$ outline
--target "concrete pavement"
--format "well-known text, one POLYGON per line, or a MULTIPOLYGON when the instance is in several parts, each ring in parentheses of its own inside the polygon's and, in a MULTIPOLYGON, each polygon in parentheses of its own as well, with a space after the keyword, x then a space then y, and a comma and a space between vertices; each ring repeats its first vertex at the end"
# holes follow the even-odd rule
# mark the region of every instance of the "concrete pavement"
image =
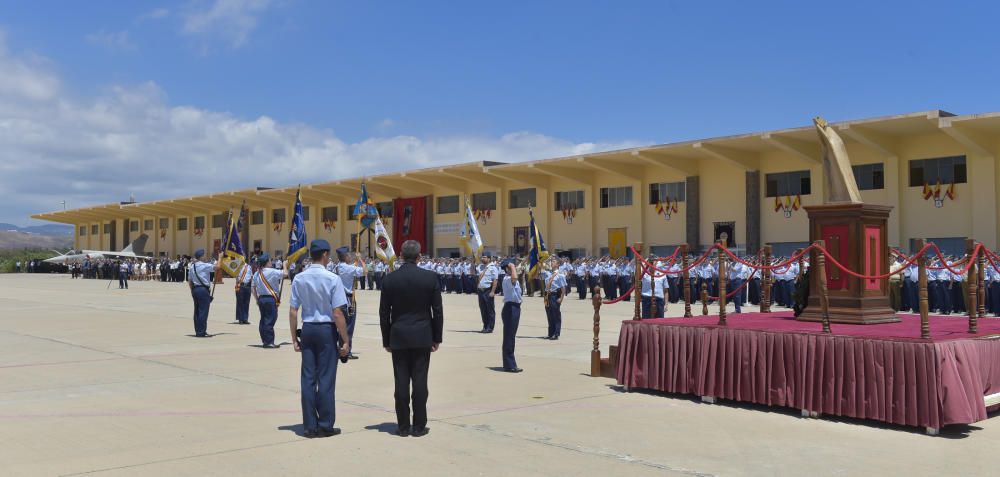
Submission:
MULTIPOLYGON (((345 472, 351 475, 548 475, 987 475, 995 472, 990 455, 1000 442, 1000 420, 992 419, 969 426, 946 427, 940 437, 926 437, 921 431, 852 420, 802 419, 792 410, 726 404, 706 405, 688 397, 621 391, 612 380, 588 377, 593 309, 588 301, 566 298, 561 341, 540 340, 547 330, 540 298, 526 298, 517 345, 518 363, 526 372, 515 375, 494 371, 500 364, 499 298, 497 333, 482 336, 475 296, 445 295, 445 344, 431 357, 428 437, 398 438, 389 433, 394 429, 391 362, 380 346, 376 292, 360 292, 355 348, 362 358, 340 367, 337 388, 337 425, 345 434, 328 439, 302 439, 298 387, 299 356, 288 345, 276 350, 261 349, 257 330, 258 312, 251 306, 252 327, 232 324, 234 303, 231 281, 218 287, 209 322, 210 339, 192 339, 191 301, 186 285, 133 281, 130 290, 106 289, 107 282, 50 275, 0 275, 0 475, 326 475, 345 472)), ((602 351, 617 340, 618 322, 632 315, 630 303, 603 307, 602 351)), ((288 342, 287 307, 283 306, 278 319, 277 340, 288 342)))

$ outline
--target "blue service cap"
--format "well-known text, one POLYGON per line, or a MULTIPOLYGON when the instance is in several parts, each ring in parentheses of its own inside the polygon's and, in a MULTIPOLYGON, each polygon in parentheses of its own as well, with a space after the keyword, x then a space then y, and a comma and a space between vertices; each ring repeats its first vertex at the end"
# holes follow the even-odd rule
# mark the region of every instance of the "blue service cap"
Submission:
POLYGON ((327 240, 321 239, 316 239, 311 242, 310 249, 310 254, 315 253, 326 251, 330 251, 331 247, 327 240))
POLYGON ((202 258, 205 254, 205 250, 203 249, 197 249, 194 253, 194 257, 199 259, 202 258))
POLYGON ((500 267, 504 272, 512 262, 510 259, 505 259, 500 263, 500 267))
POLYGON ((337 249, 336 248, 336 253, 339 254, 345 254, 350 252, 350 251, 349 247, 345 246, 344 246, 337 249))
POLYGON ((258 265, 262 266, 266 265, 270 258, 269 254, 267 252, 263 252, 257 259, 258 265))

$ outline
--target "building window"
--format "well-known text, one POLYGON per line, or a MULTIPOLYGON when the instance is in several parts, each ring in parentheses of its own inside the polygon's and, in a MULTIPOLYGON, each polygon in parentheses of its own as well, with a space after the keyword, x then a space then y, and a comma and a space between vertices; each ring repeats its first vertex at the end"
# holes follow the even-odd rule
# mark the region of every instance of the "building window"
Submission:
POLYGON ((437 214, 451 214, 459 212, 459 195, 454 195, 452 196, 437 197, 437 214))
POLYGON ((205 228, 205 216, 199 216, 194 218, 194 228, 197 229, 204 230, 205 228))
POLYGON ((939 182, 943 184, 958 183, 967 183, 966 156, 953 156, 949 157, 934 158, 909 161, 910 187, 921 187, 926 184, 933 185, 939 182))
POLYGON ((251 225, 262 225, 264 222, 264 210, 255 210, 251 212, 251 225))
POLYGON ((98 235, 99 231, 99 227, 97 224, 93 224, 92 226, 91 224, 91 230, 90 234, 93 235, 98 235))
POLYGON ((177 227, 177 231, 186 231, 188 228, 188 218, 184 217, 186 218, 178 218, 176 223, 177 227))
POLYGON ((766 197, 776 197, 802 195, 808 195, 811 193, 810 170, 798 171, 766 174, 766 197))
POLYGON ((310 210, 309 206, 303 206, 302 209, 303 217, 303 221, 307 221, 310 220, 310 210))
POLYGON ((659 183, 653 183, 649 185, 649 204, 654 205, 663 202, 684 202, 686 198, 686 183, 682 181, 681 182, 659 183))
POLYGON ((285 211, 284 207, 279 209, 272 209, 272 223, 285 223, 285 211))
POLYGON ((393 204, 390 200, 389 202, 381 202, 376 204, 376 207, 379 213, 382 218, 391 218, 393 215, 393 204))
POLYGON ((355 206, 348 206, 349 216, 349 220, 355 220, 357 219, 357 215, 355 212, 355 206))
POLYGON ((631 206, 633 202, 632 197, 632 186, 626 186, 624 187, 619 187, 601 188, 600 191, 601 196, 600 201, 600 208, 622 207, 631 206))
POLYGON ((143 221, 143 230, 145 231, 152 230, 153 228, 154 221, 151 219, 147 219, 143 221))
POLYGON ((226 217, 222 214, 215 214, 217 215, 212 215, 211 219, 213 228, 222 228, 226 226, 226 217))
POLYGON ((875 163, 871 164, 859 165, 852 166, 853 173, 857 184, 860 190, 877 190, 884 189, 884 167, 883 163, 875 163))
POLYGON ((129 228, 130 232, 138 232, 139 230, 139 222, 137 221, 129 221, 129 228))
POLYGON ((79 236, 86 236, 87 227, 85 226, 80 226, 79 229, 79 236))
POLYGON ((105 223, 103 229, 103 233, 106 234, 110 234, 112 229, 112 224, 110 223, 105 223))
POLYGON ((584 209, 584 191, 579 190, 577 191, 570 191, 556 192, 554 195, 555 211, 559 211, 570 208, 575 209, 584 209))
POLYGON ((517 189, 509 191, 509 208, 512 209, 525 208, 534 206, 536 202, 536 188, 528 188, 526 189, 517 189))
POLYGON ((496 192, 487 192, 485 193, 476 193, 472 194, 472 207, 476 210, 496 210, 496 192))
POLYGON ((325 207, 321 209, 322 218, 323 222, 336 222, 338 219, 338 207, 325 207))
POLYGON ((160 218, 159 221, 159 227, 161 230, 164 229, 168 229, 169 227, 169 219, 167 218, 160 218))

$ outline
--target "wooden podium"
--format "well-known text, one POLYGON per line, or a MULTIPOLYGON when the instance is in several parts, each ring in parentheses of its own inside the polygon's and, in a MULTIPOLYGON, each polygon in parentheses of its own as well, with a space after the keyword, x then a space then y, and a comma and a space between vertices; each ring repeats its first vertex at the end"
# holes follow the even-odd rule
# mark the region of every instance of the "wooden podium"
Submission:
MULTIPOLYGON (((857 203, 805 206, 809 218, 810 242, 822 239, 831 257, 849 269, 864 275, 880 275, 889 272, 889 248, 887 242, 887 221, 892 206, 857 203)), ((831 323, 865 324, 887 323, 901 321, 889 304, 889 279, 875 280, 863 280, 845 273, 827 259, 826 268, 829 302, 829 318, 831 323)), ((806 308, 797 319, 803 321, 822 321, 821 313, 818 276, 810 272, 810 294, 806 308)), ((810 262, 815 264, 817 251, 810 250, 810 262)))

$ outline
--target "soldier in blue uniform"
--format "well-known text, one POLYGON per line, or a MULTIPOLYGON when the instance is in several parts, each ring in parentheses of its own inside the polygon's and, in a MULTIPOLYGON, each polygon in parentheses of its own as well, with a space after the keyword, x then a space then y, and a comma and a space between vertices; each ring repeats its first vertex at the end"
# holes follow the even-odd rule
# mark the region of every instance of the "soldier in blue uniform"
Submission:
POLYGON ((544 270, 542 273, 543 286, 546 291, 546 314, 548 322, 548 334, 547 339, 554 340, 558 340, 561 333, 561 304, 564 297, 566 282, 564 275, 557 268, 552 271, 544 270))
POLYGON ((271 262, 268 254, 264 251, 258 259, 258 270, 252 275, 253 294, 257 302, 261 317, 259 325, 259 334, 264 348, 278 348, 275 344, 274 326, 277 319, 277 313, 280 302, 279 292, 282 279, 288 275, 287 271, 274 269, 270 266, 271 262))
MULTIPOLYGON (((350 262, 351 254, 348 247, 341 247, 336 250, 338 258, 338 263, 326 265, 327 270, 331 271, 341 279, 343 287, 345 291, 347 302, 343 311, 345 317, 349 337, 353 340, 353 334, 356 324, 356 298, 354 295, 354 280, 364 276, 366 267, 365 262, 358 256, 352 265, 350 262)), ((352 353, 349 348, 348 359, 357 359, 357 356, 352 353)))
POLYGON ((495 307, 494 300, 496 289, 498 284, 499 272, 495 264, 491 262, 485 255, 482 259, 483 267, 478 280, 478 299, 483 328, 480 333, 492 333, 495 325, 495 307))
POLYGON ((518 373, 523 370, 517 366, 514 354, 516 333, 519 325, 520 312, 522 300, 522 292, 519 282, 515 264, 511 261, 505 261, 503 265, 506 273, 502 280, 503 306, 501 313, 503 328, 502 359, 503 371, 518 373))
POLYGON ((211 273, 219 269, 219 263, 214 265, 201 261, 205 254, 205 249, 197 249, 194 254, 194 258, 188 268, 188 280, 194 305, 194 311, 193 318, 196 337, 210 337, 207 333, 207 321, 212 298, 210 293, 211 273))
POLYGON ((342 310, 348 304, 342 281, 323 268, 329 263, 330 246, 327 241, 320 239, 311 242, 310 251, 311 265, 296 276, 291 285, 291 304, 289 314, 289 326, 295 351, 301 353, 302 359, 300 377, 304 433, 306 438, 327 437, 340 434, 340 429, 334 427, 336 415, 335 408, 335 391, 338 357, 346 357, 350 346, 345 317, 342 310), (296 334, 300 313, 302 321, 301 338, 296 334))

